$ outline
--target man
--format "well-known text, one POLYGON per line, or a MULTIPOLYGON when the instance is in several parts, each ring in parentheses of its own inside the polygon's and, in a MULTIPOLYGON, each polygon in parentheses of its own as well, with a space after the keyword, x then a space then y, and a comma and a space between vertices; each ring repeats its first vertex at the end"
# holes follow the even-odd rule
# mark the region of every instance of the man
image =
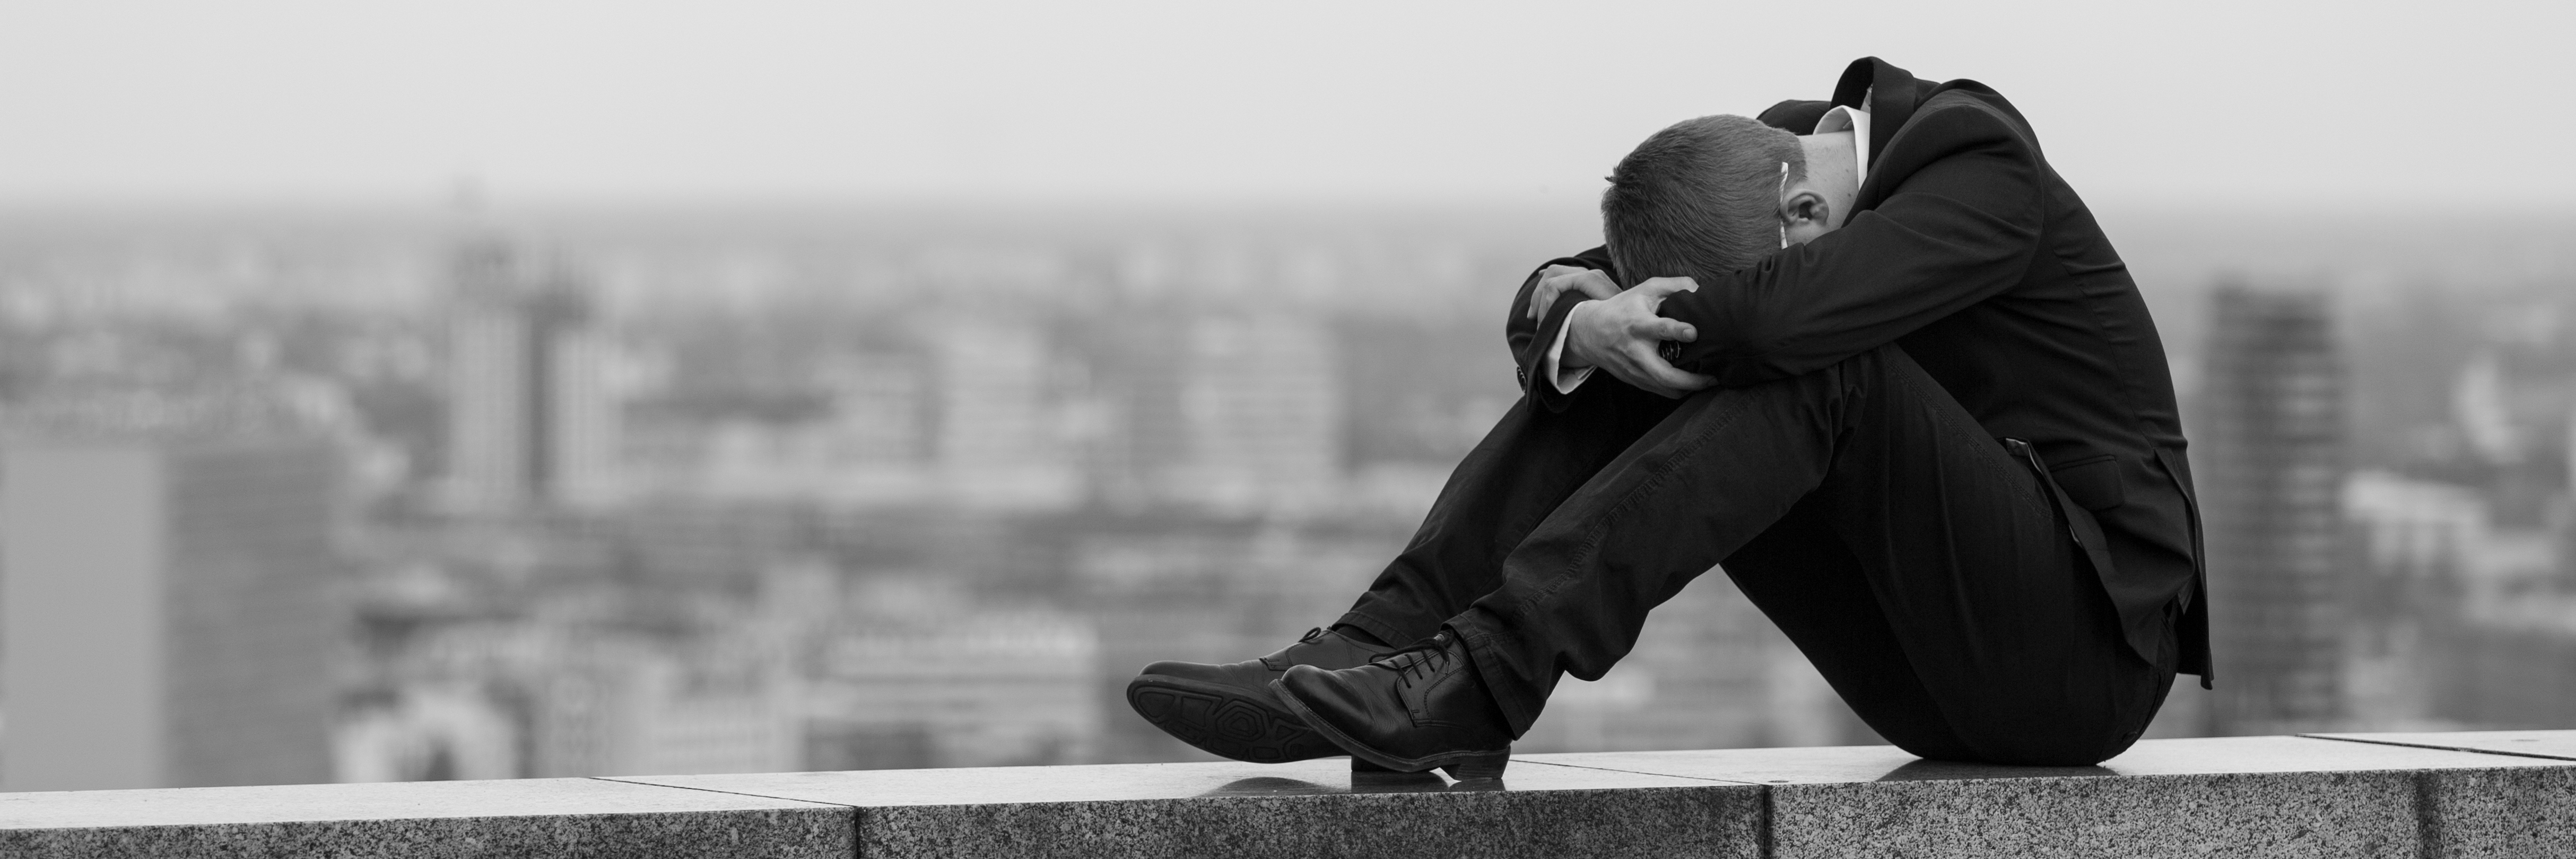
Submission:
POLYGON ((1508 329, 1527 395, 1460 465, 1416 537, 1339 622, 1268 658, 1225 666, 1156 663, 1130 687, 1130 702, 1151 721, 1211 752, 1254 761, 1352 753, 1356 766, 1496 777, 1562 672, 1597 679, 1632 647, 1647 612, 1718 562, 1875 731, 1924 758, 2048 765, 2092 764, 2124 750, 2147 726, 2177 670, 2208 675, 2196 513, 2163 350, 2133 281, 2082 203, 2048 165, 2028 124, 2001 96, 1970 80, 1934 85, 1873 57, 1852 63, 1829 102, 1783 102, 1752 123, 1697 120, 1661 132, 1622 162, 1603 201, 1606 246, 1552 263, 1523 284, 1508 329), (1750 261, 1747 242, 1778 243, 1750 261))

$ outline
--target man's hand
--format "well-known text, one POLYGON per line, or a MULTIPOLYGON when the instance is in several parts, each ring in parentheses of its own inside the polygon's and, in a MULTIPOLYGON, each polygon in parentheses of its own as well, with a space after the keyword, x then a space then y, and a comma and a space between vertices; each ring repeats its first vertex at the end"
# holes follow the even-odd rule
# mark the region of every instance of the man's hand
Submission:
POLYGON ((1555 301, 1568 290, 1578 291, 1589 298, 1597 300, 1611 298, 1620 292, 1613 281, 1602 271, 1558 264, 1544 270, 1528 304, 1527 318, 1535 322, 1543 322, 1555 301))
POLYGON ((1674 292, 1696 290, 1695 282, 1685 277, 1654 278, 1610 297, 1578 304, 1566 319, 1567 339, 1560 360, 1565 368, 1597 367, 1632 386, 1673 399, 1714 385, 1714 378, 1679 370, 1658 355, 1661 341, 1692 342, 1697 336, 1691 325, 1655 315, 1663 299, 1674 292))

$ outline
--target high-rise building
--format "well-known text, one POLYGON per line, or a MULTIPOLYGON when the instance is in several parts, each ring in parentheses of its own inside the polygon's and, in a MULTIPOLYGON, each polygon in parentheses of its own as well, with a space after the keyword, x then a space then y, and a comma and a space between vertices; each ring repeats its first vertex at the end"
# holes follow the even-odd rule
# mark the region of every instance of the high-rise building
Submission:
POLYGON ((806 686, 805 767, 984 766, 1056 764, 1091 760, 1104 714, 1091 694, 1100 684, 1097 627, 1083 619, 1052 611, 960 608, 933 622, 874 621, 831 630, 817 642, 814 674, 806 686))
POLYGON ((1329 331, 1313 321, 1280 314, 1248 318, 1202 317, 1191 324, 1183 366, 1179 401, 1187 458, 1172 474, 1171 494, 1221 510, 1312 507, 1327 501, 1343 471, 1343 402, 1329 331))
POLYGON ((328 654, 343 629, 331 600, 337 564, 333 543, 337 483, 334 451, 325 444, 282 437, 189 438, 137 433, 23 433, 0 447, 0 647, 8 708, 0 791, 317 783, 331 778, 333 686, 328 654))
POLYGON ((2458 727, 2435 721, 2458 713, 2451 704, 2481 696, 2458 689, 2464 673, 2446 670, 2441 661, 2450 655, 2476 649, 2479 609, 2497 598, 2498 585, 2482 569, 2494 537, 2487 504, 2470 488, 2410 478, 2386 471, 2361 470, 2345 481, 2343 514, 2350 533, 2353 561, 2345 574, 2342 605, 2349 634, 2344 688, 2347 726, 2356 730, 2435 730, 2458 727))
POLYGON ((791 682, 776 667, 694 659, 639 641, 613 640, 580 644, 559 651, 545 669, 536 696, 532 742, 532 773, 544 777, 788 771, 796 769, 801 751, 791 682))
POLYGON ((2212 700, 2212 727, 2220 734, 2269 734, 2326 728, 2342 716, 2342 632, 2339 589, 2340 489, 2344 474, 2345 371, 2323 294, 2228 287, 2218 290, 2194 430, 2196 473, 2205 534, 2218 688, 2212 700))
POLYGON ((1032 510, 1065 509, 1080 501, 1080 472, 1066 447, 1066 430, 1052 401, 1050 375, 1056 368, 1045 332, 1034 324, 1016 320, 955 317, 941 324, 945 333, 936 342, 933 356, 938 373, 934 454, 943 491, 954 501, 971 507, 1032 510))
POLYGON ((589 291, 568 273, 531 274, 502 243, 479 241, 461 245, 453 261, 450 332, 448 499, 460 511, 505 512, 531 503, 591 507, 616 499, 620 406, 606 378, 611 346, 597 325, 589 291))

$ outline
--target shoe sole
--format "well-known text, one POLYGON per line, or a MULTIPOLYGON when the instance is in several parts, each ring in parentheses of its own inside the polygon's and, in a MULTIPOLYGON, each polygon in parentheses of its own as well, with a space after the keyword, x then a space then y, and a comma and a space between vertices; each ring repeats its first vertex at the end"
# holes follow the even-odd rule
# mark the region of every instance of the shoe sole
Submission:
POLYGON ((1444 769, 1454 780, 1463 781, 1502 778, 1510 756, 1509 745, 1499 750, 1446 752, 1417 758, 1398 757, 1381 751, 1360 742, 1335 728, 1289 691, 1281 680, 1272 680, 1271 687, 1277 699, 1305 726, 1353 757, 1355 769, 1364 762, 1388 771, 1408 773, 1444 769))
POLYGON ((1136 713, 1164 732, 1192 746, 1228 759, 1260 763, 1281 763, 1342 755, 1344 751, 1265 695, 1257 698, 1240 688, 1146 674, 1131 681, 1126 690, 1127 701, 1136 713))

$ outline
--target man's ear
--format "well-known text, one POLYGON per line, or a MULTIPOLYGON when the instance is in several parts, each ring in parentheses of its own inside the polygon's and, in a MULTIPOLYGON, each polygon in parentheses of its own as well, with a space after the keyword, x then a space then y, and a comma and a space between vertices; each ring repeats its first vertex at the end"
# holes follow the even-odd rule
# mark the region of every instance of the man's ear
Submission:
POLYGON ((1821 193, 1811 189, 1801 187, 1791 189, 1781 204, 1781 216, 1787 227, 1793 231, 1803 226, 1819 230, 1827 228, 1832 219, 1832 205, 1821 193))

